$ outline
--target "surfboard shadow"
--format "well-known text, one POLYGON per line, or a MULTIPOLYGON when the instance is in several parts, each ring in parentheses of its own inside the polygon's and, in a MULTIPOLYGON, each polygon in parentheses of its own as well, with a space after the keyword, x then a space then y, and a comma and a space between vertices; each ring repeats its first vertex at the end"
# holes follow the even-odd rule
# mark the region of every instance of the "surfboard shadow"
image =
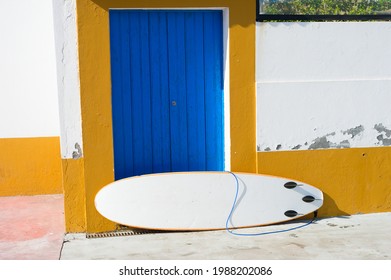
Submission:
POLYGON ((331 196, 324 192, 323 191, 324 201, 323 205, 319 210, 319 217, 322 218, 331 217, 348 218, 352 215, 340 209, 335 201, 331 196))
MULTIPOLYGON (((335 201, 331 196, 324 192, 323 193, 323 205, 316 211, 318 211, 318 215, 316 220, 320 220, 325 218, 336 217, 343 219, 349 219, 351 215, 348 213, 340 209, 335 201)), ((313 214, 309 214, 301 217, 297 219, 300 223, 300 220, 308 220, 312 218, 313 214)))

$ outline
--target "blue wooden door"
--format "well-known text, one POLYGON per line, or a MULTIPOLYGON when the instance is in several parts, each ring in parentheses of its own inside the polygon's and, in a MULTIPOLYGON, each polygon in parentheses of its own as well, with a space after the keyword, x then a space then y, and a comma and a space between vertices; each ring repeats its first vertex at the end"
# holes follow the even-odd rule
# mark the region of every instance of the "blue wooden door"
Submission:
POLYGON ((223 76, 222 11, 212 10, 110 10, 110 30, 111 52, 113 128, 115 175, 116 179, 144 174, 174 171, 195 171, 224 170, 224 122, 223 99, 223 76))

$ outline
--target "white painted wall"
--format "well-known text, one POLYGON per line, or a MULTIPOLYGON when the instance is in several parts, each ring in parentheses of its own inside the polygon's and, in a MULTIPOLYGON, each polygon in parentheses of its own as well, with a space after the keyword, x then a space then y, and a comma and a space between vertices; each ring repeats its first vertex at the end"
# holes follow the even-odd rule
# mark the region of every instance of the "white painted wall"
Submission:
POLYGON ((82 157, 83 152, 81 114, 80 87, 79 73, 78 50, 76 16, 76 0, 53 0, 53 5, 54 23, 57 61, 57 69, 58 89, 61 136, 61 152, 62 158, 68 159, 73 158, 78 158, 82 157))
POLYGON ((59 126, 57 88, 52 5, 51 0, 41 0, 37 1, 25 0, 0 0, 0 138, 59 136, 59 126))
POLYGON ((314 23, 257 23, 257 70, 256 74, 257 88, 257 141, 258 151, 331 148, 391 146, 391 24, 387 22, 362 22, 314 23))

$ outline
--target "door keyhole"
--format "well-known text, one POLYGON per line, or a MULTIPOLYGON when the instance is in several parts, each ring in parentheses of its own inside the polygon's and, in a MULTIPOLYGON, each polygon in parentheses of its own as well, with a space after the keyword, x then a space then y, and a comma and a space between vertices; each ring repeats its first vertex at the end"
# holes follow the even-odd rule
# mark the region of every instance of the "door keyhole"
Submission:
POLYGON ((172 106, 176 106, 177 105, 176 101, 172 101, 172 106))

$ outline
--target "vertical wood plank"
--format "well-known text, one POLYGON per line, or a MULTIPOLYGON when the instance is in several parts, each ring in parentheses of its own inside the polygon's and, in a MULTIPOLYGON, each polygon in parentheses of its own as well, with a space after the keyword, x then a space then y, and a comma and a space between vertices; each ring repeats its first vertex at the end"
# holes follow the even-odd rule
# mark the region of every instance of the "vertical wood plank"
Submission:
POLYGON ((146 11, 138 11, 139 17, 140 37, 140 67, 141 71, 140 74, 141 82, 140 80, 141 88, 140 96, 141 98, 141 111, 138 117, 141 118, 142 126, 141 132, 143 141, 141 148, 143 152, 143 159, 141 165, 143 175, 144 174, 148 174, 153 172, 152 135, 152 122, 151 99, 151 70, 150 51, 149 16, 150 12, 146 11))
POLYGON ((222 30, 221 26, 222 22, 221 13, 204 12, 204 45, 205 53, 204 57, 205 69, 205 95, 206 125, 206 133, 207 143, 206 148, 207 170, 221 170, 224 168, 223 164, 224 146, 221 139, 222 133, 224 127, 222 114, 223 110, 222 64, 221 46, 218 51, 218 46, 221 45, 221 31, 217 32, 217 30, 222 30))
POLYGON ((213 45, 214 49, 215 63, 215 73, 216 73, 214 81, 215 82, 214 86, 215 96, 215 107, 214 112, 217 125, 216 130, 216 151, 215 170, 224 170, 225 164, 225 156, 224 125, 224 95, 223 52, 223 11, 213 11, 213 21, 214 19, 213 28, 214 36, 215 40, 213 45))
POLYGON ((122 126, 124 137, 124 154, 119 156, 125 157, 125 164, 123 172, 126 177, 130 176, 130 174, 133 174, 133 147, 131 144, 133 139, 133 135, 132 122, 126 120, 131 120, 132 108, 132 101, 131 82, 129 78, 131 70, 131 58, 129 52, 130 41, 129 32, 130 28, 129 23, 129 14, 122 12, 121 15, 121 33, 123 34, 121 40, 121 54, 122 74, 121 78, 122 82, 122 96, 123 126, 122 126))
POLYGON ((119 16, 117 11, 110 11, 110 21, 111 61, 112 85, 112 103, 113 135, 113 139, 115 164, 115 179, 119 178, 123 176, 124 165, 124 161, 125 157, 120 157, 124 152, 124 138, 122 126, 123 126, 122 108, 121 79, 121 57, 119 45, 120 37, 121 37, 119 16))
POLYGON ((169 78, 170 98, 171 102, 170 113, 171 145, 171 151, 172 169, 176 171, 188 171, 187 136, 187 127, 186 96, 185 53, 185 43, 184 36, 185 32, 184 27, 184 13, 174 11, 172 12, 168 12, 168 45, 169 67, 169 78))
POLYGON ((153 172, 167 172, 171 170, 171 152, 170 148, 171 144, 169 111, 170 109, 169 91, 168 84, 168 69, 167 46, 167 28, 166 13, 155 11, 150 13, 149 18, 150 34, 151 88, 152 122, 152 124, 153 172))
POLYGON ((144 144, 143 125, 143 114, 142 107, 143 101, 142 97, 141 72, 141 54, 140 29, 141 31, 140 22, 140 14, 136 12, 128 12, 130 13, 129 17, 130 27, 129 33, 131 38, 130 43, 131 69, 132 69, 130 77, 132 97, 132 110, 131 121, 133 125, 133 134, 132 143, 126 143, 129 145, 133 145, 133 152, 134 164, 133 169, 134 171, 132 175, 138 175, 143 174, 144 158, 144 153, 143 148, 144 144))
POLYGON ((188 124, 187 128, 188 134, 188 152, 189 170, 197 171, 206 170, 205 131, 205 115, 204 92, 204 66, 203 33, 203 16, 202 12, 196 12, 192 11, 186 13, 185 29, 186 31, 186 76, 187 98, 187 106, 188 124))

